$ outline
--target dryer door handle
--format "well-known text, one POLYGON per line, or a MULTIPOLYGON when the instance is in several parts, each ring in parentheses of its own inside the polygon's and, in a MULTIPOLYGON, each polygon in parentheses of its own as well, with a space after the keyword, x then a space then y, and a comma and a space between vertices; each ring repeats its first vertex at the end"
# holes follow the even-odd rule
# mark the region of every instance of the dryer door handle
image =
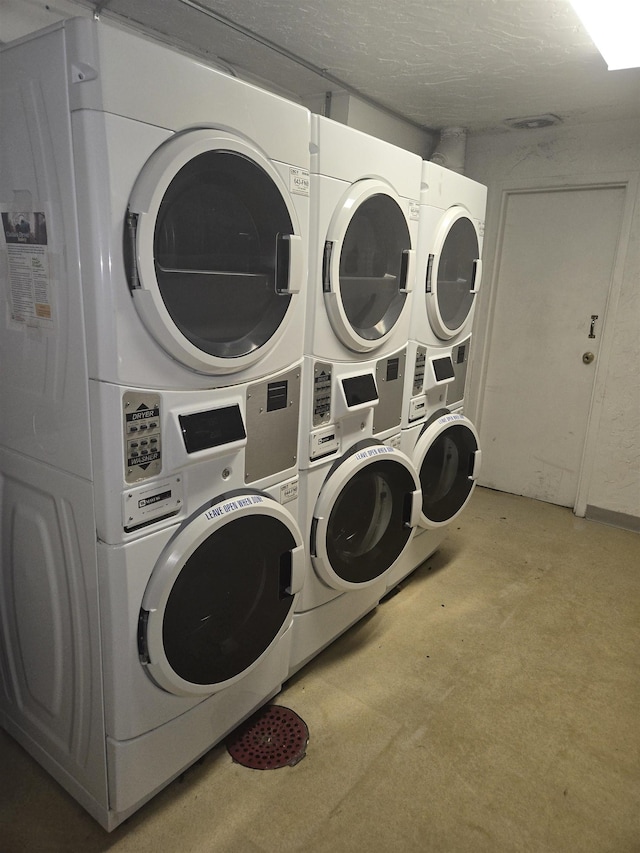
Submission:
POLYGON ((408 249, 402 250, 401 268, 399 286, 399 293, 410 293, 413 289, 414 264, 415 256, 414 250, 408 249))
POLYGON ((324 245, 323 255, 322 282, 323 292, 328 293, 332 291, 331 274, 331 263, 334 246, 333 241, 327 240, 324 245))
POLYGON ((471 287, 470 292, 474 294, 478 292, 480 287, 482 271, 482 259, 475 259, 473 262, 473 269, 471 287))
POLYGON ((422 492, 418 489, 408 494, 410 510, 409 513, 409 519, 405 522, 405 526, 411 528, 417 527, 419 523, 422 509, 422 492))
POLYGON ((432 293, 432 285, 433 269, 435 261, 436 256, 433 254, 429 254, 426 268, 425 283, 425 293, 432 293))
POLYGON ((471 459, 470 473, 468 479, 472 481, 476 480, 478 477, 480 472, 482 455, 482 451, 479 449, 472 454, 471 459))
POLYGON ((291 561, 291 581, 290 585, 286 590, 287 594, 294 595, 302 590, 305 574, 305 547, 302 545, 294 548, 290 551, 291 561))
POLYGON ((302 239, 299 235, 287 234, 278 234, 276 248, 276 292, 281 295, 289 295, 300 292, 304 271, 304 257, 302 239))

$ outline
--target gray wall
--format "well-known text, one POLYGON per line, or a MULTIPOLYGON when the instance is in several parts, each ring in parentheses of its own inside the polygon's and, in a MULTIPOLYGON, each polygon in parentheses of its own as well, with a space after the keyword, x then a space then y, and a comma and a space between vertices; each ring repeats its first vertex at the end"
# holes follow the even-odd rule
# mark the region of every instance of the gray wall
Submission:
MULTIPOLYGON (((487 133, 469 137, 467 145, 466 174, 489 187, 486 233, 484 247, 485 270, 475 329, 486 327, 495 254, 501 189, 503 184, 543 187, 558 180, 595 181, 606 175, 619 174, 628 176, 636 196, 629 241, 621 249, 624 260, 617 303, 609 306, 606 328, 613 343, 605 354, 605 380, 601 394, 594 407, 599 419, 593 426, 594 439, 587 444, 586 469, 590 473, 586 515, 640 529, 640 197, 637 189, 640 172, 640 121, 629 120, 608 124, 551 127, 546 129, 487 133)), ((487 351, 487 344, 479 333, 475 350, 470 412, 477 417, 481 390, 478 383, 480 372, 478 367, 487 351)))

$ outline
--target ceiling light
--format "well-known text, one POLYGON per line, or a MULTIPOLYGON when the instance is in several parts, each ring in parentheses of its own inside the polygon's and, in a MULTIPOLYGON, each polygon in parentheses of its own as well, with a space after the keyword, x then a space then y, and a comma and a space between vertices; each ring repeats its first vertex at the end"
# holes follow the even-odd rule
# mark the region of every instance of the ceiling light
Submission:
POLYGON ((640 67, 640 4, 635 0, 585 0, 569 0, 586 30, 607 63, 609 70, 640 67))
POLYGON ((562 120, 556 115, 548 113, 543 115, 515 118, 510 118, 505 120, 505 124, 514 129, 539 129, 560 124, 562 120))

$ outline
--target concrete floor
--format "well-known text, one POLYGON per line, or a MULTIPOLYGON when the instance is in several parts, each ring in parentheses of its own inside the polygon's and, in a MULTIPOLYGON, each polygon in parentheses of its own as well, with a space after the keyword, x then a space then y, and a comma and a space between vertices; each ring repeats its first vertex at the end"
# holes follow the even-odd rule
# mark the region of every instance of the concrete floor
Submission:
POLYGON ((254 772, 232 762, 222 745, 204 759, 109 836, 4 733, 0 733, 0 853, 91 853, 95 851, 209 853, 284 853, 288 851, 386 851, 592 853, 637 853, 640 848, 640 535, 575 518, 569 510, 526 499, 479 489, 459 522, 453 525, 441 550, 375 611, 297 675, 275 701, 296 711, 310 727, 307 756, 296 767, 254 772))

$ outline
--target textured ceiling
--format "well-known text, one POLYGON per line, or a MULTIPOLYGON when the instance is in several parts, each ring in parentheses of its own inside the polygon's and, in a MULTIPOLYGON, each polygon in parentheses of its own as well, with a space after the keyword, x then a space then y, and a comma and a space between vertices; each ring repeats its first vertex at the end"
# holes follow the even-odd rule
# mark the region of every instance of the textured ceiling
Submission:
POLYGON ((609 72, 567 0, 320 0, 123 0, 75 0, 80 6, 101 10, 105 17, 115 14, 199 54, 218 59, 302 98, 343 89, 375 102, 427 129, 461 125, 474 131, 503 125, 505 119, 551 112, 572 123, 603 121, 621 117, 640 117, 640 69, 609 72))

